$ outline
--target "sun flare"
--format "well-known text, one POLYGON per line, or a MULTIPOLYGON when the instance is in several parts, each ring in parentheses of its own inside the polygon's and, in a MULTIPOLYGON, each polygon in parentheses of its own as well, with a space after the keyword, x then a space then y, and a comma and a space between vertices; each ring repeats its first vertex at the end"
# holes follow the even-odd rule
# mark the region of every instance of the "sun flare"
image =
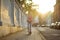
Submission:
POLYGON ((56 0, 33 0, 34 3, 40 6, 38 7, 40 8, 36 9, 36 10, 41 13, 44 14, 47 12, 51 11, 52 13, 54 10, 54 6, 56 2, 56 0))

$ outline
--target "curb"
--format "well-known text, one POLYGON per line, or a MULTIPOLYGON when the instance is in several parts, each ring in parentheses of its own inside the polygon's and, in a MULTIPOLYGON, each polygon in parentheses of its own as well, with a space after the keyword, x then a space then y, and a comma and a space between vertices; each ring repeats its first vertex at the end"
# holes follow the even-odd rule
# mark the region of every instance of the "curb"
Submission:
POLYGON ((40 35, 42 40, 47 40, 41 31, 37 28, 38 31, 40 35))

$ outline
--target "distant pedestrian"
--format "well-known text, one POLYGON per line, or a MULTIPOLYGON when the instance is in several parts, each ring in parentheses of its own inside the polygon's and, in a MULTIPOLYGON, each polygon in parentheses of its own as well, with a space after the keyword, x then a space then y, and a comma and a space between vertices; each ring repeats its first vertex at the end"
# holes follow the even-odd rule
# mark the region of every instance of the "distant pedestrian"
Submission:
POLYGON ((29 16, 27 20, 28 24, 28 33, 31 34, 33 32, 31 32, 32 20, 32 16, 29 16))

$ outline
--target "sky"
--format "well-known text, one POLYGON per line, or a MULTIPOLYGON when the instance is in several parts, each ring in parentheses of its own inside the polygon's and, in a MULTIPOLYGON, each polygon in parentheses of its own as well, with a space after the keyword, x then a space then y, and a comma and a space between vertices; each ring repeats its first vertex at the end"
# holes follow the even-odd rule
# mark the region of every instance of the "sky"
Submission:
POLYGON ((37 11, 43 14, 49 12, 49 11, 53 12, 54 10, 54 5, 56 4, 56 0, 32 0, 34 4, 37 4, 39 6, 37 10, 36 8, 37 11))

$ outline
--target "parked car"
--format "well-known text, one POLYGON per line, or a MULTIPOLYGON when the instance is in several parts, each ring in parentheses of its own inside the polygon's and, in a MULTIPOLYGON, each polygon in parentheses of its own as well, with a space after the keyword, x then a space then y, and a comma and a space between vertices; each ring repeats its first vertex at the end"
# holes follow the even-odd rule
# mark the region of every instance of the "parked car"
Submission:
POLYGON ((60 29, 60 22, 57 22, 56 24, 56 28, 59 29, 60 29))
POLYGON ((37 27, 39 24, 40 23, 33 23, 32 26, 37 27))
POLYGON ((51 28, 60 29, 60 22, 55 22, 57 23, 52 23, 51 26, 51 28))
POLYGON ((57 24, 53 23, 51 24, 51 28, 55 28, 55 25, 57 24))
POLYGON ((45 27, 47 26, 43 24, 42 26, 41 24, 41 27, 45 27))

